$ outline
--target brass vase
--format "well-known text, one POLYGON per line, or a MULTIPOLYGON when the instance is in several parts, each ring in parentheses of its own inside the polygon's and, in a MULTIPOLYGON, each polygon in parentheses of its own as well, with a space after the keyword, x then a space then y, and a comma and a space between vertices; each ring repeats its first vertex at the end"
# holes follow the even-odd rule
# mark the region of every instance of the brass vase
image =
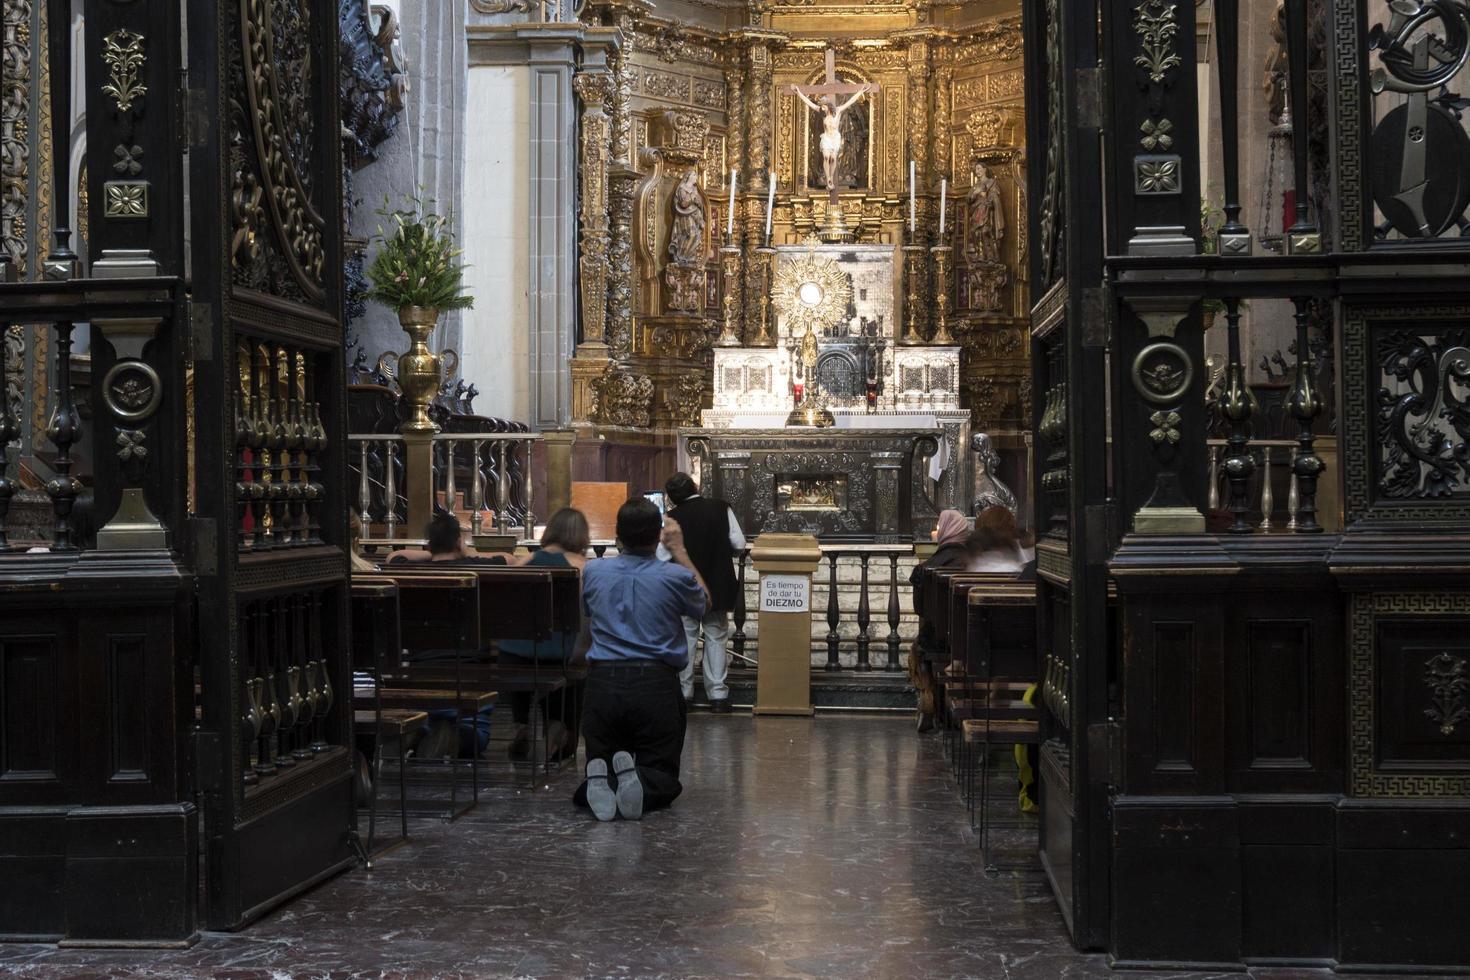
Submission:
POLYGON ((410 349, 400 356, 397 363, 397 375, 400 388, 409 405, 411 417, 400 427, 402 433, 435 434, 440 429, 430 418, 429 409, 442 384, 442 359, 430 350, 428 341, 439 315, 438 309, 410 306, 399 309, 400 324, 410 338, 410 349))

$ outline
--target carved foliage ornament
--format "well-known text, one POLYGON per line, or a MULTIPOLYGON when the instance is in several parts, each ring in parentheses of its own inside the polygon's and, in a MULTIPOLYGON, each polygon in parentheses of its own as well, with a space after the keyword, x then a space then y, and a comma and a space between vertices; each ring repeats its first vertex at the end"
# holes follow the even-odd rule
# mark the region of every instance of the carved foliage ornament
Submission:
POLYGON ((147 87, 139 81, 139 77, 146 62, 143 36, 122 27, 104 37, 103 61, 108 66, 109 80, 102 87, 102 91, 113 98, 120 112, 130 112, 135 101, 147 93, 147 87))
POLYGON ((308 41, 313 34, 307 2, 274 2, 270 0, 242 0, 242 17, 244 85, 264 201, 281 244, 282 255, 298 287, 309 300, 320 301, 324 296, 323 280, 325 261, 323 240, 324 220, 312 205, 303 168, 309 164, 314 123, 311 95, 315 73, 308 41))
POLYGON ((606 372, 591 383, 597 402, 592 416, 598 423, 610 425, 646 428, 652 424, 652 410, 654 387, 652 379, 645 375, 630 373, 610 365, 606 372))
POLYGON ((1458 724, 1470 718, 1470 676, 1465 658, 1452 656, 1446 651, 1428 660, 1425 665, 1424 682, 1430 693, 1432 703, 1424 711, 1424 715, 1439 726, 1440 734, 1447 736, 1453 735, 1458 724))
POLYGON ((1142 43, 1142 51, 1134 60, 1135 64, 1144 69, 1153 83, 1158 84, 1163 82, 1168 72, 1182 64, 1179 55, 1173 51, 1173 41, 1178 32, 1177 4, 1156 0, 1144 0, 1135 8, 1133 26, 1142 43))
POLYGON ((1438 335, 1396 329, 1380 335, 1377 346, 1382 382, 1378 395, 1377 419, 1382 471, 1377 487, 1389 498, 1443 498, 1470 490, 1470 332, 1457 330, 1438 335))

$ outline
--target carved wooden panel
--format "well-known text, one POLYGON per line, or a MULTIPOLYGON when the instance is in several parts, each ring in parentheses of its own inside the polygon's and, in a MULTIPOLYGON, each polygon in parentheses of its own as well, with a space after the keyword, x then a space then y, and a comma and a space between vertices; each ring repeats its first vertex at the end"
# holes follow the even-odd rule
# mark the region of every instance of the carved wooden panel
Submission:
POLYGON ((61 649, 58 636, 54 635, 10 635, 0 639, 0 781, 52 781, 61 777, 59 723, 63 716, 61 710, 61 649), (37 705, 53 705, 57 710, 35 711, 37 705))
POLYGON ((1351 606, 1349 645, 1350 666, 1351 792, 1356 796, 1424 798, 1470 796, 1470 594, 1379 593, 1354 595, 1351 606))
POLYGON ((147 658, 147 637, 143 635, 114 635, 108 638, 105 667, 106 701, 107 773, 110 782, 148 782, 149 754, 148 716, 151 710, 149 666, 147 658))
POLYGON ((1246 698, 1243 704, 1249 763, 1252 768, 1310 768, 1312 717, 1312 646, 1309 622, 1288 620, 1284 621, 1254 621, 1249 624, 1245 637, 1246 698))
POLYGON ((1185 622, 1154 622, 1153 627, 1153 727, 1153 768, 1155 773, 1193 773, 1197 767, 1199 734, 1196 707, 1198 683, 1194 624, 1185 622))

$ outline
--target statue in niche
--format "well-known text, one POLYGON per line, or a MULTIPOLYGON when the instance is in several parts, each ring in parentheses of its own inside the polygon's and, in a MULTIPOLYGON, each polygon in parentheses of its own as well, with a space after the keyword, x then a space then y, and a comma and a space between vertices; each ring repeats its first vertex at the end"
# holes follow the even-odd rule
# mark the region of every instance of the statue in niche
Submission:
POLYGON ((968 221, 967 256, 971 262, 1000 262, 1000 243, 1005 231, 1005 221, 1003 205, 998 184, 985 163, 977 162, 974 168, 972 185, 967 200, 968 221))
POLYGON ((707 221, 704 197, 698 186, 698 171, 692 167, 682 175, 672 195, 672 205, 673 217, 668 249, 670 261, 675 265, 683 267, 697 267, 703 264, 705 257, 705 233, 707 221))
POLYGON ((668 246, 669 266, 665 271, 665 281, 670 291, 670 305, 675 311, 692 312, 700 310, 704 301, 707 214, 705 197, 698 185, 698 169, 691 167, 681 175, 670 199, 672 218, 668 246))

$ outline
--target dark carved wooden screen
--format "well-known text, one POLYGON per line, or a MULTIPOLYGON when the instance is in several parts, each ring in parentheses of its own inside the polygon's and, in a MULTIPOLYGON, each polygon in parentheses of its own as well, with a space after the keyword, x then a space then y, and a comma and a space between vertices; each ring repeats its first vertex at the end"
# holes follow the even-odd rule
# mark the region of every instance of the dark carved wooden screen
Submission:
POLYGON ((283 897, 348 864, 353 818, 345 535, 345 402, 336 16, 331 6, 307 0, 195 0, 190 5, 189 117, 192 207, 196 415, 195 476, 203 729, 200 763, 209 854, 207 916, 211 927, 237 927, 283 897))
POLYGON ((1106 949, 1119 965, 1150 967, 1284 962, 1463 971, 1470 948, 1459 905, 1470 857, 1470 501, 1470 310, 1464 283, 1470 228, 1470 4, 1457 0, 1286 0, 1278 9, 1288 119, 1278 124, 1292 196, 1263 202, 1238 138, 1241 118, 1265 109, 1242 102, 1241 36, 1259 7, 1221 0, 1205 5, 1159 0, 1030 0, 1025 4, 1036 389, 1039 652, 1042 656, 1041 855, 1077 944, 1106 949), (1210 35, 1219 102, 1219 228, 1202 229, 1197 36, 1210 35), (1241 340, 1264 327, 1287 331, 1284 386, 1250 376, 1241 340), (1204 356, 1207 330, 1226 352, 1216 378, 1204 356))
POLYGON ((1037 634, 1044 709, 1040 775, 1042 860, 1075 942, 1082 947, 1102 947, 1106 942, 1108 914, 1108 775, 1106 761, 1109 677, 1113 651, 1106 625, 1106 561, 1110 536, 1107 507, 1105 326, 1102 298, 1102 215, 1095 198, 1100 179, 1097 5, 1066 0, 1027 0, 1024 8, 1030 172, 1031 281, 1037 284, 1031 320, 1037 442, 1035 524, 1038 534, 1037 634))

